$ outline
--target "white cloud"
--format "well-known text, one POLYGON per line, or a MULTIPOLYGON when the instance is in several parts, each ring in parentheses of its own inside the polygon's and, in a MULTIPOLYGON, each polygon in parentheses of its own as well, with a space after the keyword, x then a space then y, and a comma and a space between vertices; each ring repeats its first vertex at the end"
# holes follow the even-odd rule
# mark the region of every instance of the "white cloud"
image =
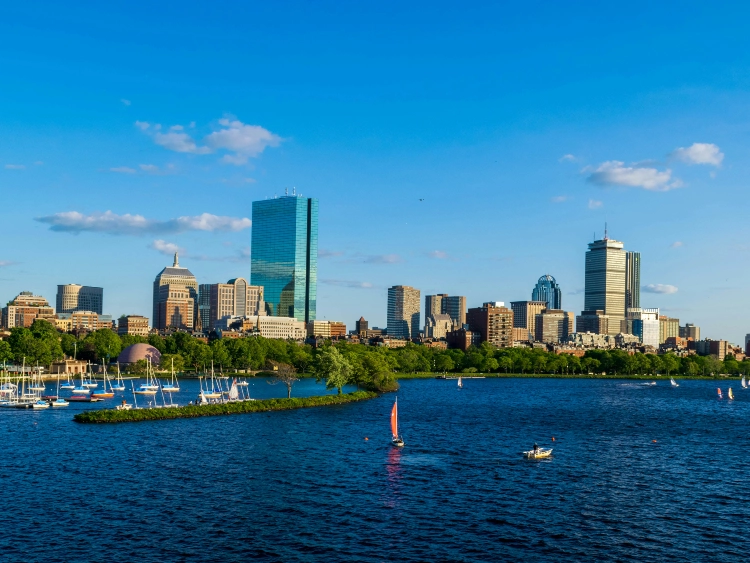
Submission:
POLYGON ((642 287, 642 290, 647 293, 666 294, 675 294, 678 290, 677 286, 666 284, 649 284, 642 287))
POLYGON ((131 101, 126 99, 122 99, 120 100, 125 106, 129 106, 131 105, 131 101))
POLYGON ((139 235, 163 233, 176 233, 188 231, 225 232, 237 232, 248 228, 252 225, 250 219, 214 215, 206 213, 196 216, 184 216, 164 221, 148 219, 141 215, 134 215, 128 214, 120 215, 107 211, 103 213, 95 212, 88 215, 73 211, 35 218, 35 220, 50 225, 50 230, 78 234, 82 232, 96 232, 114 235, 139 235))
POLYGON ((168 255, 172 255, 177 252, 183 252, 183 249, 177 245, 173 243, 168 242, 161 239, 157 239, 152 242, 149 247, 163 254, 168 255))
POLYGON ((681 147, 674 150, 671 155, 674 158, 690 164, 705 164, 719 167, 724 159, 724 155, 716 144, 708 143, 694 143, 688 148, 681 147))
POLYGON ((562 162, 573 162, 577 161, 577 159, 574 155, 570 154, 565 154, 557 161, 562 162))
POLYGON ((248 158, 258 156, 267 147, 277 147, 283 140, 277 135, 258 125, 247 125, 238 120, 223 119, 219 120, 219 124, 226 128, 209 134, 205 139, 205 144, 215 150, 224 149, 235 153, 230 155, 226 155, 221 161, 237 165, 245 164, 248 158))
POLYGON ((588 204, 588 208, 594 210, 592 209, 597 209, 602 207, 603 206, 603 202, 598 200, 590 199, 589 198, 588 204))
POLYGON ((403 262, 403 260, 399 255, 395 254, 386 254, 384 255, 370 255, 364 257, 364 262, 372 264, 392 264, 396 263, 403 262))
POLYGON ((349 280, 327 279, 320 279, 321 283, 328 285, 361 289, 369 289, 373 288, 373 284, 369 282, 353 281, 349 280))
POLYGON ((39 166, 43 165, 44 164, 43 161, 36 161, 35 160, 34 165, 39 166))
POLYGON ((7 267, 16 264, 16 262, 4 260, 0 260, 0 268, 3 267, 7 267))
POLYGON ((3 168, 10 170, 23 170, 27 167, 26 166, 21 164, 6 164, 3 168))
POLYGON ((110 173, 111 172, 126 174, 135 174, 136 170, 130 167, 124 166, 120 166, 122 167, 114 167, 109 169, 110 173))
POLYGON ((335 257, 342 256, 344 253, 340 251, 333 251, 325 249, 319 248, 318 251, 318 258, 322 258, 322 259, 335 257))
POLYGON ((212 152, 210 148, 205 146, 201 147, 197 146, 194 140, 187 133, 175 131, 171 131, 166 133, 162 133, 158 132, 154 134, 154 142, 159 145, 170 150, 177 152, 196 154, 207 154, 212 152))
POLYGON ((159 171, 159 167, 155 165, 151 164, 140 164, 139 166, 142 171, 150 173, 155 173, 159 171))
POLYGON ((675 241, 669 246, 672 248, 678 248, 683 246, 683 242, 679 241, 675 241))
MULTIPOLYGON (((282 141, 281 137, 258 125, 249 125, 235 119, 223 118, 218 121, 221 128, 207 135, 203 140, 203 144, 199 145, 189 134, 185 133, 183 125, 175 125, 170 127, 168 132, 162 133, 158 132, 161 126, 157 124, 153 126, 147 122, 136 121, 135 125, 147 133, 152 135, 155 143, 169 150, 186 153, 197 154, 207 154, 222 151, 227 151, 219 161, 227 164, 240 165, 246 164, 249 158, 256 157, 264 151, 266 147, 277 147, 282 141)), ((190 122, 189 128, 195 128, 195 122, 190 122)))
POLYGON ((428 256, 432 258, 441 259, 441 260, 449 258, 449 256, 446 252, 438 250, 435 250, 428 253, 428 256))
POLYGON ((608 161, 601 164, 596 169, 584 168, 585 172, 592 172, 588 178, 589 181, 595 184, 604 186, 615 185, 631 187, 638 187, 652 191, 666 191, 683 186, 679 179, 672 180, 670 168, 662 171, 655 168, 635 165, 627 166, 621 161, 608 161))
POLYGON ((556 196, 551 198, 551 201, 555 203, 561 203, 566 201, 571 198, 568 197, 570 196, 566 196, 562 195, 564 196, 556 196))

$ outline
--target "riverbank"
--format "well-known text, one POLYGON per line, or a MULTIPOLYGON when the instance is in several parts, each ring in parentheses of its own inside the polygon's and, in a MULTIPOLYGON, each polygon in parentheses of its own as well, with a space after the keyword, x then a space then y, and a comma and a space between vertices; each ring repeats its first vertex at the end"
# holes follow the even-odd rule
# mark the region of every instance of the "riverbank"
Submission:
POLYGON ((351 393, 336 395, 313 396, 302 398, 284 398, 202 405, 189 405, 181 407, 173 407, 146 409, 126 410, 107 409, 86 411, 75 415, 73 420, 80 423, 112 423, 202 417, 286 410, 343 404, 375 398, 379 395, 373 392, 365 391, 358 391, 351 393))
POLYGON ((457 379, 459 376, 465 379, 476 378, 542 378, 565 379, 621 379, 650 380, 667 379, 669 378, 691 380, 740 380, 742 376, 732 376, 726 375, 716 376, 656 375, 637 375, 619 374, 613 375, 591 374, 548 374, 542 373, 536 374, 524 373, 526 374, 512 373, 450 373, 442 374, 427 372, 422 372, 418 373, 394 373, 396 379, 434 379, 444 375, 449 379, 457 379))

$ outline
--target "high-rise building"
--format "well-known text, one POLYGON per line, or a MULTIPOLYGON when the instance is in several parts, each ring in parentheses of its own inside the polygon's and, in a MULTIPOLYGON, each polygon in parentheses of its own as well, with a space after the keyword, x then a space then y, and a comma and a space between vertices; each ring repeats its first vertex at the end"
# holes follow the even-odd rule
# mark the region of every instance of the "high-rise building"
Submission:
POLYGON ((432 315, 445 314, 451 317, 454 327, 459 328, 466 323, 466 296, 450 296, 446 294, 438 294, 436 295, 427 295, 425 298, 425 326, 432 315))
POLYGON ((300 197, 294 195, 252 202, 251 285, 264 287, 266 308, 269 315, 294 318, 306 322, 316 319, 318 232, 318 199, 300 197))
POLYGON ((621 320, 625 318, 625 292, 626 254, 623 243, 606 237, 606 232, 604 239, 589 243, 585 263, 585 311, 602 311, 609 319, 609 334, 615 335, 619 332, 621 320))
POLYGON ((678 318, 671 318, 663 315, 659 316, 660 332, 659 342, 662 344, 666 342, 667 338, 674 337, 679 337, 679 329, 680 327, 678 318))
MULTIPOLYGON (((201 329, 201 325, 195 326, 195 322, 199 317, 198 304, 198 284, 194 275, 186 268, 179 266, 178 253, 175 253, 172 267, 166 267, 157 275, 153 284, 153 327, 157 329, 163 329, 177 325, 171 323, 172 314, 167 314, 166 309, 162 308, 164 315, 160 314, 161 287, 169 285, 175 291, 179 288, 183 288, 192 302, 194 309, 189 315, 183 310, 184 304, 180 307, 179 320, 179 326, 186 329, 201 329), (163 319, 167 324, 162 325, 163 319), (191 324, 186 324, 188 319, 191 324)), ((167 291, 163 294, 165 301, 171 292, 167 291)))
POLYGON ((211 331, 210 309, 210 304, 211 288, 213 284, 200 284, 198 290, 198 315, 200 323, 199 328, 204 332, 211 331))
POLYGON ((628 321, 632 321, 632 334, 638 337, 641 343, 646 346, 659 347, 660 329, 659 312, 659 308, 648 309, 632 308, 628 310, 628 321))
POLYGON ((536 323, 537 315, 547 308, 547 302, 542 300, 536 301, 521 301, 511 302, 510 305, 513 312, 513 320, 514 328, 525 329, 528 331, 528 336, 522 340, 533 340, 536 336, 536 323))
POLYGON ((559 343, 567 341, 569 334, 573 332, 570 322, 570 316, 565 311, 553 309, 546 309, 536 315, 535 326, 535 340, 546 343, 559 343))
POLYGON ((168 284, 159 286, 157 306, 157 321, 155 324, 155 328, 162 330, 173 328, 185 330, 192 330, 195 326, 195 302, 192 296, 191 288, 181 285, 174 285, 168 284))
MULTIPOLYGON (((590 311, 586 310, 581 312, 581 315, 577 316, 575 322, 576 326, 575 329, 576 333, 591 333, 603 335, 607 335, 610 334, 610 318, 601 310, 596 310, 590 311)), ((620 323, 618 322, 618 328, 620 323)))
POLYGON ((513 345, 513 311, 504 306, 503 302, 488 302, 477 308, 469 308, 466 319, 469 326, 469 330, 480 335, 481 342, 488 342, 497 347, 508 347, 513 345))
POLYGON ((625 311, 631 308, 640 308, 640 269, 640 252, 626 251, 625 274, 625 311))
POLYGON ((360 317, 360 319, 355 322, 355 332, 358 334, 362 334, 367 332, 369 328, 369 324, 367 320, 364 319, 364 317, 360 317))
MULTIPOLYGON (((531 300, 534 302, 542 301, 546 303, 547 308, 551 309, 562 310, 561 297, 561 290, 553 276, 547 274, 540 277, 532 292, 531 300)), ((514 320, 515 318, 515 310, 514 312, 514 320)))
MULTIPOLYGON (((209 284, 208 289, 209 298, 208 325, 204 330, 213 329, 218 320, 227 317, 244 317, 266 315, 264 300, 264 287, 250 286, 244 278, 235 278, 224 284, 209 284)), ((208 284, 201 284, 202 288, 208 284)))
POLYGON ((679 329, 679 336, 686 339, 692 340, 696 342, 700 340, 700 327, 690 323, 686 323, 686 324, 683 328, 682 325, 679 329))
POLYGON ((40 296, 37 296, 30 292, 24 291, 17 296, 2 309, 2 328, 9 329, 17 327, 30 327, 36 319, 43 319, 53 323, 55 318, 55 312, 46 299, 40 296))
POLYGON ((387 333, 389 337, 406 339, 419 337, 420 317, 420 291, 412 287, 399 285, 388 288, 387 333))
POLYGON ((89 311, 94 312, 100 315, 103 314, 103 289, 99 287, 84 286, 76 284, 69 284, 65 285, 58 285, 56 300, 56 313, 72 313, 78 311, 89 311))

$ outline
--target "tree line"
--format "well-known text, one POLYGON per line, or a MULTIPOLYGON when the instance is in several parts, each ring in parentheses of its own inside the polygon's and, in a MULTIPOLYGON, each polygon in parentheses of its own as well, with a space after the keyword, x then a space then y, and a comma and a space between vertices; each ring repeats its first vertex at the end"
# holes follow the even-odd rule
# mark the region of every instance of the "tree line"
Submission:
POLYGON ((218 371, 263 370, 272 362, 293 366, 297 373, 315 375, 321 372, 321 353, 328 364, 327 370, 344 373, 351 383, 364 385, 366 381, 379 381, 378 386, 389 386, 392 373, 445 372, 459 373, 580 374, 590 373, 616 375, 655 374, 692 376, 718 374, 746 375, 750 373, 750 360, 738 361, 731 355, 721 361, 712 356, 695 356, 679 357, 673 354, 658 355, 636 353, 631 355, 622 350, 588 350, 583 357, 548 352, 543 349, 521 348, 496 348, 487 343, 463 351, 454 349, 445 350, 412 344, 394 349, 341 342, 326 345, 316 349, 306 344, 255 336, 233 339, 216 339, 209 344, 180 332, 166 337, 151 335, 147 338, 130 335, 120 336, 108 329, 95 330, 82 338, 59 331, 47 321, 36 320, 30 328, 13 328, 8 338, 0 343, 0 362, 11 362, 45 366, 66 356, 96 363, 113 363, 124 348, 136 343, 148 343, 162 353, 162 367, 169 369, 173 362, 176 371, 203 371, 213 363, 218 371))

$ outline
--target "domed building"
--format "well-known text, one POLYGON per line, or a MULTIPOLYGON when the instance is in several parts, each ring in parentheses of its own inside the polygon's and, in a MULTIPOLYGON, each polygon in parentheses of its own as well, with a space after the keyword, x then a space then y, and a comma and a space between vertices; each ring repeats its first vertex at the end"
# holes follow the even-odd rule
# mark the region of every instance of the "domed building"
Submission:
POLYGON ((123 349, 117 360, 121 365, 133 364, 141 360, 150 360, 153 365, 158 365, 161 360, 161 353, 155 347, 145 343, 137 343, 123 349))
POLYGON ((541 276, 532 292, 532 301, 542 301, 547 303, 547 309, 562 309, 561 298, 561 290, 554 277, 546 273, 545 275, 541 276))

